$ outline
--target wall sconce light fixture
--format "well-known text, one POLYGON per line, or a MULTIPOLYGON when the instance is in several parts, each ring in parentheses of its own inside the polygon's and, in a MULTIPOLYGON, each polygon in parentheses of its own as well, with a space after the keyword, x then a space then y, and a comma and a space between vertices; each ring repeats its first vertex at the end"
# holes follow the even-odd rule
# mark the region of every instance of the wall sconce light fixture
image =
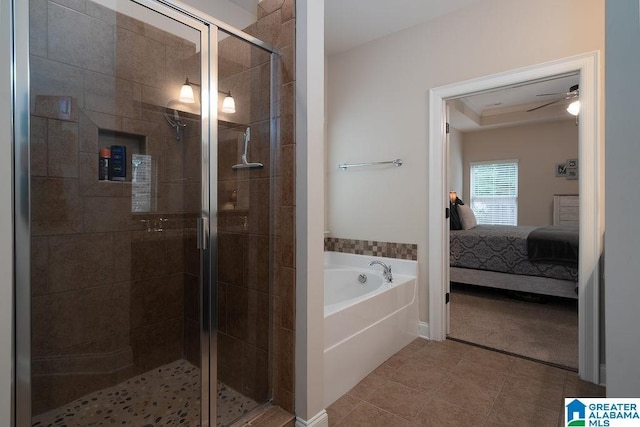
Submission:
MULTIPOLYGON (((179 101, 185 103, 195 103, 195 98, 192 86, 196 86, 200 87, 200 85, 189 81, 187 77, 185 82, 181 88, 179 97, 179 101)), ((235 113, 236 111, 234 98, 232 96, 230 91, 227 92, 218 90, 218 92, 226 95, 223 101, 221 111, 225 113, 235 113)))

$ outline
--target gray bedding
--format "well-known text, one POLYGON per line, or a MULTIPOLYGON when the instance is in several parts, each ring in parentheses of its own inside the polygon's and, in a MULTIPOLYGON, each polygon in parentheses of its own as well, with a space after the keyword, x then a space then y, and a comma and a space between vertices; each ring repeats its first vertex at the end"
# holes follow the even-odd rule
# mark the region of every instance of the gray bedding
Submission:
POLYGON ((527 235, 538 227, 528 226, 479 225, 469 230, 450 230, 450 266, 522 275, 546 277, 577 282, 578 274, 576 266, 560 265, 548 263, 531 262, 528 257, 527 244, 527 235))
POLYGON ((577 226, 547 226, 535 229, 529 234, 527 247, 529 260, 536 263, 545 262, 564 265, 577 266, 579 258, 579 231, 577 226))

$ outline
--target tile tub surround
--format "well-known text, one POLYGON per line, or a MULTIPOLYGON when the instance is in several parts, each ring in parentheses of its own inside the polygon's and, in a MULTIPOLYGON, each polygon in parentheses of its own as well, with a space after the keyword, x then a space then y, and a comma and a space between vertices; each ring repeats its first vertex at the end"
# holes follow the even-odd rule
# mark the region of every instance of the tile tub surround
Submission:
POLYGON ((561 426, 565 397, 604 397, 606 389, 580 380, 575 373, 449 340, 438 342, 418 338, 394 355, 328 408, 329 425, 343 427, 358 425, 374 426, 461 426, 472 425, 492 427, 497 426, 530 425, 561 426))
POLYGON ((412 244, 384 242, 338 238, 332 237, 325 237, 324 242, 325 251, 342 252, 363 255, 367 255, 383 257, 404 259, 417 261, 417 244, 412 244))

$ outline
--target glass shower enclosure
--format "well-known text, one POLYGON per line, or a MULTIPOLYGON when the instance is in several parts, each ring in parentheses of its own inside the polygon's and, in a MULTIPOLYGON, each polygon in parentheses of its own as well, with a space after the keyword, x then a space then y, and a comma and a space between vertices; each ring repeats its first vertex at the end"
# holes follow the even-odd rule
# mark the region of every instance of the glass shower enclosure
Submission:
POLYGON ((75 425, 227 425, 270 399, 271 291, 273 274, 272 155, 277 136, 274 127, 274 50, 262 42, 179 3, 166 0, 16 0, 16 145, 15 149, 16 305, 16 426, 75 425))

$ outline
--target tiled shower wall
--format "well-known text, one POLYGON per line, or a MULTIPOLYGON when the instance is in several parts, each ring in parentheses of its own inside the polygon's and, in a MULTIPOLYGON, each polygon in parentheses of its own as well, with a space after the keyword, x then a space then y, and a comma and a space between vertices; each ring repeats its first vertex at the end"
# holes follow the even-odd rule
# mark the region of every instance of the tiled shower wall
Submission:
POLYGON ((222 123, 219 127, 218 211, 219 233, 218 377, 221 381, 259 401, 272 395, 275 404, 293 413, 295 293, 295 204, 294 77, 294 55, 295 17, 293 0, 263 0, 258 5, 258 21, 244 31, 278 48, 281 54, 278 60, 276 112, 276 146, 271 147, 269 137, 269 84, 270 70, 269 55, 230 37, 219 42, 219 76, 220 90, 231 91, 236 99, 237 114, 231 115, 221 114, 222 123), (230 166, 239 162, 245 125, 251 126, 249 161, 264 163, 264 169, 233 171, 230 166), (242 105, 250 105, 250 110, 242 110, 242 105), (275 181, 270 189, 269 176, 275 181), (274 276, 271 287, 268 275, 274 276), (231 202, 234 189, 236 202, 231 202), (273 228, 269 225, 273 213, 273 228), (269 391, 269 375, 272 379, 269 391))
POLYGON ((186 75, 199 76, 199 62, 194 44, 146 24, 114 12, 87 0, 61 1, 31 0, 31 74, 32 304, 33 414, 37 414, 161 365, 186 356, 197 361, 198 335, 191 332, 189 319, 197 316, 198 252, 195 247, 195 219, 200 209, 200 151, 199 117, 182 113, 187 124, 181 141, 176 141, 174 130, 167 125, 161 111, 172 93, 177 92, 186 75), (122 132, 140 137, 141 151, 154 157, 157 176, 157 209, 151 214, 131 213, 131 182, 98 182, 99 130, 122 132))
MULTIPOLYGON (((177 92, 186 75, 198 82, 199 70, 192 45, 148 25, 110 11, 87 0, 31 1, 32 127, 32 180, 33 236, 32 249, 34 392, 34 414, 180 357, 198 364, 198 253, 195 249, 195 218, 199 210, 200 176, 198 117, 180 113, 189 122, 179 144, 161 114, 170 93, 177 92), (145 137, 146 153, 158 158, 158 211, 152 215, 131 215, 131 184, 97 182, 97 135, 99 129, 124 132, 145 137), (67 116, 50 105, 71 99, 71 114, 67 116), (102 49, 108 49, 117 37, 119 47, 109 55, 96 55, 102 49)), ((269 199, 268 170, 246 174, 244 195, 238 186, 238 201, 246 201, 256 214, 246 217, 220 212, 220 250, 220 377, 251 396, 264 396, 269 375, 274 402, 293 413, 295 293, 295 231, 294 50, 295 20, 293 0, 263 0, 259 6, 259 21, 245 31, 278 47, 281 53, 277 126, 279 144, 272 151, 267 142, 268 124, 261 112, 246 121, 252 128, 252 160, 274 165, 275 181, 272 206, 269 199), (269 233, 273 233, 273 269, 268 269, 269 233), (274 214, 275 230, 268 231, 270 208, 274 214), (269 287, 268 273, 274 275, 273 287, 269 287)), ((220 133, 222 150, 226 139, 236 145, 240 129, 231 127, 220 133)), ((261 60, 250 67, 263 83, 268 74, 268 67, 261 60)), ((221 175, 220 204, 224 204, 231 188, 221 175)), ((238 101, 256 95, 231 86, 238 101)), ((220 83, 234 84, 232 70, 220 83)), ((236 164, 239 154, 235 152, 227 159, 236 164)))

